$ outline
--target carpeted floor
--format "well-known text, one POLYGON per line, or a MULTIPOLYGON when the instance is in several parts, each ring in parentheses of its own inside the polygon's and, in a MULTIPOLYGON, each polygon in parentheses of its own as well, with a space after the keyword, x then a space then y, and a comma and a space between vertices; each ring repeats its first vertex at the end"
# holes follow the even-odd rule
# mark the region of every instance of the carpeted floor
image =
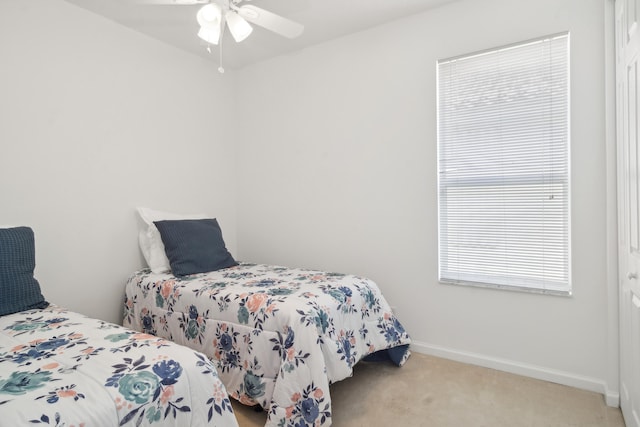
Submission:
MULTIPOLYGON (((485 368, 464 364, 414 352, 403 368, 398 368, 390 364, 370 363, 359 363, 355 368, 354 376, 330 386, 333 403, 333 427, 358 427, 381 426, 404 427, 418 426, 439 427, 624 427, 624 420, 619 409, 606 406, 603 396, 599 394, 485 368)), ((234 401, 234 409, 241 427, 263 426, 266 420, 266 412, 257 412, 234 401)))

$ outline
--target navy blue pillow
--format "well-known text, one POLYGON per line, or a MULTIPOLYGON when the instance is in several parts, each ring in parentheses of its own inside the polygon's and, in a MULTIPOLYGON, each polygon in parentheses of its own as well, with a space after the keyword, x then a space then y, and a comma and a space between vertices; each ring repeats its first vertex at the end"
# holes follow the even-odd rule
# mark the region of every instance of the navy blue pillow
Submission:
POLYGON ((27 227, 10 228, 0 229, 0 316, 31 309, 45 308, 49 305, 41 293, 40 285, 34 277, 35 261, 35 246, 33 229, 27 227))
POLYGON ((166 220, 154 222, 159 232, 165 248, 165 252, 169 261, 172 272, 175 276, 183 276, 198 273, 213 271, 238 265, 226 248, 220 227, 216 219, 196 219, 192 220, 166 220))

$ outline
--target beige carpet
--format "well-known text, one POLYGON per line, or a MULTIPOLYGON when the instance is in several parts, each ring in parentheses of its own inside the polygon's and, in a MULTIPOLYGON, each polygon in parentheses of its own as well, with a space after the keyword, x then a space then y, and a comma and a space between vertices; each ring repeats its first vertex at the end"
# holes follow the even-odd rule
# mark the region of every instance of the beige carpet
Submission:
MULTIPOLYGON (((355 368, 354 376, 330 386, 333 403, 333 427, 391 426, 396 427, 423 426, 446 427, 625 427, 620 409, 607 407, 602 395, 569 387, 425 355, 414 352, 402 369, 389 364, 371 363, 360 363, 355 368)), ((263 426, 266 420, 266 412, 257 412, 234 401, 234 409, 241 427, 263 426)))

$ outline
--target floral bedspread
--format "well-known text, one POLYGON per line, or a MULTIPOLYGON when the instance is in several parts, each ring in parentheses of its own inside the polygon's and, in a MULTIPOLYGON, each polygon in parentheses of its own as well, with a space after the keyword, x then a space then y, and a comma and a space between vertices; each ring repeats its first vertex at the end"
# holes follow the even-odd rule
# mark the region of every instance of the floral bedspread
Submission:
POLYGON ((226 391, 218 376, 214 365, 202 354, 160 338, 87 317, 55 306, 40 310, 32 310, 0 317, 0 426, 25 426, 30 425, 78 427, 129 426, 238 426, 226 391))
POLYGON ((124 324, 136 330, 164 337, 203 352, 213 360, 230 396, 247 405, 261 405, 268 413, 267 426, 329 426, 332 418, 329 384, 351 376, 355 364, 369 354, 394 349, 396 363, 401 366, 409 355, 410 338, 394 314, 375 283, 368 279, 356 276, 264 265, 242 263, 236 267, 178 278, 170 274, 153 274, 147 268, 132 275, 126 285, 124 324))

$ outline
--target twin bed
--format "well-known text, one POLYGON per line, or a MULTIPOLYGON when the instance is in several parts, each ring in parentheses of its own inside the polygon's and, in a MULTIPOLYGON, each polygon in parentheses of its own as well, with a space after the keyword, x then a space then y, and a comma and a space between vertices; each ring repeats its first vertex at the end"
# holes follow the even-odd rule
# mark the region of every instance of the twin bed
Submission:
POLYGON ((229 398, 213 364, 203 354, 161 338, 81 315, 48 303, 41 293, 39 283, 33 276, 35 257, 33 231, 27 227, 0 228, 0 426, 18 426, 35 425, 65 427, 160 426, 193 427, 209 426, 238 427, 229 398))
POLYGON ((55 306, 50 306, 44 309, 28 310, 0 317, 0 425, 13 426, 39 425, 50 426, 172 426, 179 427, 214 426, 229 427, 238 426, 229 398, 213 364, 202 354, 160 338, 87 317, 55 306))
MULTIPOLYGON (((352 375, 354 365, 362 360, 387 360, 401 367, 409 356, 410 338, 373 281, 362 277, 293 268, 236 262, 226 250, 217 221, 200 218, 184 219, 153 211, 139 212, 146 225, 140 235, 140 246, 149 267, 132 274, 125 286, 124 327, 85 317, 55 306, 32 307, 0 317, 0 413, 10 414, 11 425, 88 425, 237 426, 229 396, 246 405, 258 405, 268 412, 267 426, 328 426, 333 421, 329 385, 352 375)), ((2 248, 0 244, 0 292, 3 286, 2 248)))
POLYGON ((247 405, 259 405, 268 411, 267 426, 297 426, 330 425, 332 415, 329 385, 352 375, 354 364, 368 356, 383 359, 402 365, 409 355, 409 337, 374 283, 362 277, 272 266, 242 263, 237 266, 180 278, 168 273, 155 274, 147 269, 135 273, 127 282, 124 324, 133 329, 160 336, 203 352, 213 360, 230 396, 247 405))

